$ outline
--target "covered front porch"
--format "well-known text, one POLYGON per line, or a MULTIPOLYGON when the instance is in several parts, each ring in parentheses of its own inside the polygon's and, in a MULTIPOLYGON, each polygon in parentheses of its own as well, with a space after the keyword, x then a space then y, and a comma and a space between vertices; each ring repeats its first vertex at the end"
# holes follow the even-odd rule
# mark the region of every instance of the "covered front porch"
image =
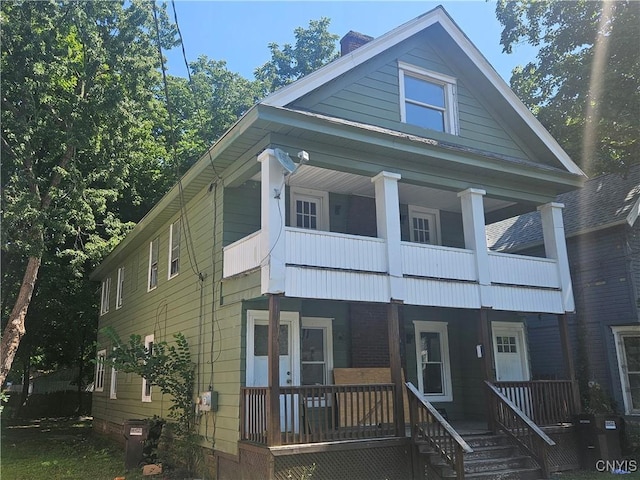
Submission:
MULTIPOLYGON (((247 317, 263 318, 268 348, 280 355, 267 356, 266 385, 256 386, 249 381, 241 389, 240 420, 240 454, 263 455, 290 466, 307 459, 329 458, 333 455, 355 455, 353 461, 361 462, 364 457, 373 466, 379 460, 390 465, 402 465, 403 471, 395 477, 386 469, 386 478, 408 478, 405 473, 422 471, 420 445, 426 445, 464 479, 465 459, 474 453, 465 440, 468 434, 509 432, 510 439, 540 460, 547 471, 557 469, 553 457, 553 441, 545 431, 546 426, 558 426, 570 421, 577 408, 577 396, 569 364, 566 380, 533 380, 528 376, 518 381, 500 381, 496 379, 513 374, 513 370, 505 370, 499 357, 508 348, 513 355, 524 347, 525 337, 516 337, 513 343, 507 338, 510 325, 518 331, 521 317, 514 313, 455 309, 437 309, 392 303, 370 304, 291 299, 278 295, 269 295, 267 309, 257 313, 249 308, 266 305, 264 299, 248 303, 247 317), (387 362, 383 367, 362 368, 354 365, 349 354, 327 377, 327 384, 312 383, 294 371, 289 377, 289 352, 280 343, 295 344, 295 340, 283 336, 281 325, 292 325, 292 319, 299 318, 302 331, 293 333, 304 345, 305 325, 314 325, 307 316, 310 311, 333 316, 334 339, 349 334, 346 344, 363 341, 360 323, 369 327, 368 347, 373 350, 385 346, 387 362), (420 358, 422 348, 441 349, 441 340, 447 342, 441 354, 420 358), (432 329, 435 318, 440 318, 443 329, 432 329), (364 376, 368 377, 366 382, 347 382, 364 376), (338 310, 346 311, 348 327, 338 310), (434 332, 446 332, 441 339, 434 332), (381 323, 386 333, 381 336, 381 323), (368 458, 373 450, 375 459, 368 458)), ((298 367, 312 372, 317 371, 303 354, 298 367)))

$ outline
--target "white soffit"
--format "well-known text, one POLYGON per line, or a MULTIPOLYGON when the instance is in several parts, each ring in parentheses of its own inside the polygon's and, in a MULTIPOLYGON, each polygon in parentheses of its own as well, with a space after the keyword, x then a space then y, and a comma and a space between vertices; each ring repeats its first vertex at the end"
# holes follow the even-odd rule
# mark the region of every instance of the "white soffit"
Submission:
MULTIPOLYGON (((340 194, 361 196, 374 198, 375 194, 374 185, 369 177, 343 172, 325 169, 309 165, 301 165, 294 174, 286 177, 286 185, 293 187, 300 187, 340 194)), ((399 188, 400 203, 439 209, 454 212, 461 212, 461 204, 456 192, 447 191, 404 183, 400 179, 399 188)), ((513 202, 508 202, 485 197, 484 202, 485 212, 489 212, 513 205, 513 202)), ((260 181, 262 175, 258 172, 251 180, 260 181)))

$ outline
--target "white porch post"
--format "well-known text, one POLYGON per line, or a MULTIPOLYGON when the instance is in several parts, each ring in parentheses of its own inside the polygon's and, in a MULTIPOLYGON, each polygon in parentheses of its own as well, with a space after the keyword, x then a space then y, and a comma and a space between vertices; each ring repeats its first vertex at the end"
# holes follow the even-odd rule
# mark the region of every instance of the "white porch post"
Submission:
POLYGON ((493 304, 490 287, 491 283, 489 264, 489 258, 486 240, 484 208, 483 207, 483 197, 487 191, 480 189, 470 188, 458 193, 461 203, 465 244, 466 249, 474 250, 477 279, 479 284, 481 305, 484 308, 491 308, 493 304))
POLYGON ((564 204, 552 202, 538 207, 541 214, 542 227, 544 240, 545 250, 547 258, 556 260, 562 293, 563 307, 566 313, 575 311, 575 307, 566 245, 562 214, 564 204))
POLYGON ((284 170, 278 161, 272 149, 267 149, 258 156, 258 160, 261 164, 261 258, 262 262, 261 271, 261 294, 272 294, 285 293, 285 234, 284 230, 286 201, 284 176, 284 170))
POLYGON ((370 180, 375 184, 375 193, 377 228, 378 237, 386 240, 387 263, 389 278, 389 291, 390 299, 400 301, 405 300, 402 269, 401 240, 398 183, 401 175, 384 171, 382 171, 370 180))

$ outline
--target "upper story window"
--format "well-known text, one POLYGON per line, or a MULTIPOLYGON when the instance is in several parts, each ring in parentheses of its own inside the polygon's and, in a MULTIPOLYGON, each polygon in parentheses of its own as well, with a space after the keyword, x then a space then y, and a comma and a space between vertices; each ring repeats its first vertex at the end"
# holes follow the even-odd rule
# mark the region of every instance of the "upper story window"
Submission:
POLYGON ((434 130, 458 135, 456 93, 456 79, 447 75, 429 71, 407 64, 399 62, 401 122, 411 124, 434 130))
POLYGON ((123 304, 124 292, 123 293, 124 287, 124 278, 125 270, 124 265, 118 269, 117 283, 116 294, 116 309, 121 308, 123 304))
POLYGON ((438 210, 422 207, 409 205, 409 220, 410 242, 438 245, 440 244, 440 216, 438 210))
POLYGON ((105 279, 102 283, 101 298, 101 303, 100 314, 102 315, 107 314, 109 310, 110 288, 111 282, 111 277, 105 279))
POLYGON ((94 389, 96 392, 100 392, 104 390, 105 370, 106 352, 106 348, 97 352, 96 365, 95 377, 94 384, 94 389))
POLYGON ((329 206, 328 193, 326 192, 302 188, 291 187, 291 223, 293 227, 329 231, 329 206))
POLYGON ((158 269, 159 247, 159 237, 157 237, 150 242, 149 249, 149 260, 148 283, 148 291, 152 290, 156 288, 158 284, 158 269))
POLYGON ((169 253, 169 259, 168 278, 170 279, 179 273, 180 261, 180 249, 181 227, 181 219, 177 219, 170 227, 169 246, 170 244, 169 253))

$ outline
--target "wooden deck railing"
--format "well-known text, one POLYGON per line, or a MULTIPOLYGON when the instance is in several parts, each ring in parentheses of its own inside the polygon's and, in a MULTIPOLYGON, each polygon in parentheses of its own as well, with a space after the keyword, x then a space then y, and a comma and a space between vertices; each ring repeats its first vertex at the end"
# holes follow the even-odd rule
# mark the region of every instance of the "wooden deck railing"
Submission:
POLYGON ((579 412, 574 383, 569 380, 544 380, 540 381, 508 381, 494 382, 495 387, 535 423, 540 426, 554 425, 571 421, 572 417, 579 412))
POLYGON ((488 398, 494 423, 497 428, 509 436, 533 456, 540 466, 544 474, 544 478, 548 478, 549 474, 549 465, 547 452, 548 446, 554 446, 555 442, 551 439, 526 415, 519 409, 513 401, 508 398, 492 383, 485 381, 487 387, 489 392, 488 398))
POLYGON ((408 391, 410 418, 412 437, 414 441, 426 441, 455 471, 457 480, 464 480, 464 453, 469 453, 473 451, 464 440, 442 416, 433 405, 425 400, 422 395, 410 381, 405 384, 408 391))
MULTIPOLYGON (((359 385, 280 386, 281 444, 286 445, 375 438, 395 436, 394 419, 394 384, 368 384, 359 385)), ((267 419, 266 402, 268 391, 267 387, 242 387, 241 392, 241 428, 240 432, 241 440, 267 445, 267 419)))

